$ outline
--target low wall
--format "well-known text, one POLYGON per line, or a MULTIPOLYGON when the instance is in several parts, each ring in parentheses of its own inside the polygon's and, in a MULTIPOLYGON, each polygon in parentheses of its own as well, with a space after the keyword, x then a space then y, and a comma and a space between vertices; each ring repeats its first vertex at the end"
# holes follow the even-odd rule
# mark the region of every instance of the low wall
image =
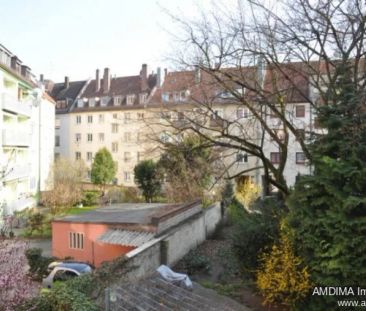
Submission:
POLYGON ((204 209, 199 213, 184 221, 168 231, 167 233, 126 254, 128 261, 127 266, 133 269, 127 273, 127 278, 132 280, 146 277, 155 272, 158 267, 162 264, 166 264, 170 266, 174 265, 192 249, 201 243, 213 233, 222 218, 220 204, 218 203, 204 209))

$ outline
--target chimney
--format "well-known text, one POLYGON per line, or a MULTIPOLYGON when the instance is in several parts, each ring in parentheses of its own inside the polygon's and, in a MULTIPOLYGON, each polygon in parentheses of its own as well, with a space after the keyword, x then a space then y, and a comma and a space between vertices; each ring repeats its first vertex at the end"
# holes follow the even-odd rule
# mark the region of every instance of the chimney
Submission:
POLYGON ((99 69, 96 69, 96 79, 95 92, 98 92, 100 89, 100 74, 99 69))
POLYGON ((110 70, 109 68, 105 68, 104 70, 103 83, 103 91, 104 93, 108 93, 110 89, 111 79, 110 74, 110 70))
POLYGON ((64 88, 69 88, 69 77, 67 76, 65 76, 64 84, 64 88))
POLYGON ((198 65, 195 65, 195 83, 198 84, 201 82, 201 70, 198 65))
POLYGON ((148 89, 147 76, 147 64, 142 64, 142 67, 140 72, 141 84, 141 90, 144 91, 148 89))
POLYGON ((156 87, 160 87, 161 85, 161 68, 159 67, 157 68, 157 72, 156 77, 157 75, 156 83, 156 87))
POLYGON ((44 75, 42 74, 40 74, 40 78, 39 79, 42 84, 44 81, 44 75))
POLYGON ((164 81, 166 79, 168 72, 167 68, 164 68, 164 81))

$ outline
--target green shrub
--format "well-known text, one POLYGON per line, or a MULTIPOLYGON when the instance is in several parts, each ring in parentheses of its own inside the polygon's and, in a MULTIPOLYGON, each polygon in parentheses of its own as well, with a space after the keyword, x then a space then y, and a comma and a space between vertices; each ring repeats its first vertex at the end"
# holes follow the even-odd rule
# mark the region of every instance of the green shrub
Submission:
POLYGON ((30 268, 29 270, 35 280, 40 280, 46 275, 48 271, 47 272, 48 265, 52 262, 56 260, 56 258, 54 257, 48 257, 42 256, 42 249, 38 248, 29 248, 25 253, 25 255, 28 261, 30 268))
POLYGON ((277 241, 279 234, 279 222, 282 216, 284 208, 282 202, 269 198, 271 199, 259 200, 253 205, 253 212, 248 212, 239 204, 235 201, 230 207, 230 216, 234 218, 234 227, 232 237, 233 247, 236 253, 239 257, 244 269, 249 273, 253 273, 258 266, 258 255, 267 247, 273 244, 276 239, 277 241))
POLYGON ((194 274, 198 272, 209 272, 211 268, 210 259, 204 255, 198 254, 196 250, 191 250, 183 259, 183 265, 188 274, 194 274))
POLYGON ((81 202, 83 205, 84 206, 98 205, 100 197, 102 192, 94 190, 92 191, 84 191, 83 194, 83 198, 81 202))
POLYGON ((26 311, 30 310, 45 311, 95 311, 99 310, 96 304, 90 298, 95 287, 92 275, 85 275, 69 280, 70 281, 56 283, 51 290, 40 294, 39 296, 27 302, 17 309, 17 311, 26 311))
POLYGON ((32 235, 33 231, 39 231, 42 235, 43 230, 43 226, 45 219, 45 215, 38 212, 32 214, 30 214, 28 218, 28 230, 32 235))

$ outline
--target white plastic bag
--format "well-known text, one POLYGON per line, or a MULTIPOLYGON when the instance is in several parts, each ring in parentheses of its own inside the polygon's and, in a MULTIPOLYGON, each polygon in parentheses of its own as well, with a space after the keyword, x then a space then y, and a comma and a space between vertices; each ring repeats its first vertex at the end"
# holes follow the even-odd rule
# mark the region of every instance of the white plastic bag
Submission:
POLYGON ((162 277, 166 280, 173 283, 178 284, 176 283, 181 284, 185 286, 187 288, 192 289, 193 286, 191 281, 188 276, 188 275, 180 273, 177 273, 171 270, 168 266, 164 265, 161 265, 157 270, 162 277))

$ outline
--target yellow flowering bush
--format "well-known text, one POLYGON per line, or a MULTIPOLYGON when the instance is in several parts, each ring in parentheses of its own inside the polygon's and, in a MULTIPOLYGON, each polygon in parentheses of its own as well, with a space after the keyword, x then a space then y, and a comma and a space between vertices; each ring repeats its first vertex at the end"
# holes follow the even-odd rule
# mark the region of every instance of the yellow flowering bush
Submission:
POLYGON ((307 270, 307 267, 303 265, 302 259, 294 254, 291 236, 292 232, 282 224, 279 242, 273 245, 270 252, 260 254, 261 265, 256 274, 256 282, 257 286, 265 298, 265 303, 279 303, 292 306, 307 295, 311 287, 310 276, 307 270))
POLYGON ((237 182, 237 184, 235 194, 236 199, 247 209, 249 210, 254 201, 260 196, 261 190, 260 186, 254 183, 249 179, 242 179, 237 182))

